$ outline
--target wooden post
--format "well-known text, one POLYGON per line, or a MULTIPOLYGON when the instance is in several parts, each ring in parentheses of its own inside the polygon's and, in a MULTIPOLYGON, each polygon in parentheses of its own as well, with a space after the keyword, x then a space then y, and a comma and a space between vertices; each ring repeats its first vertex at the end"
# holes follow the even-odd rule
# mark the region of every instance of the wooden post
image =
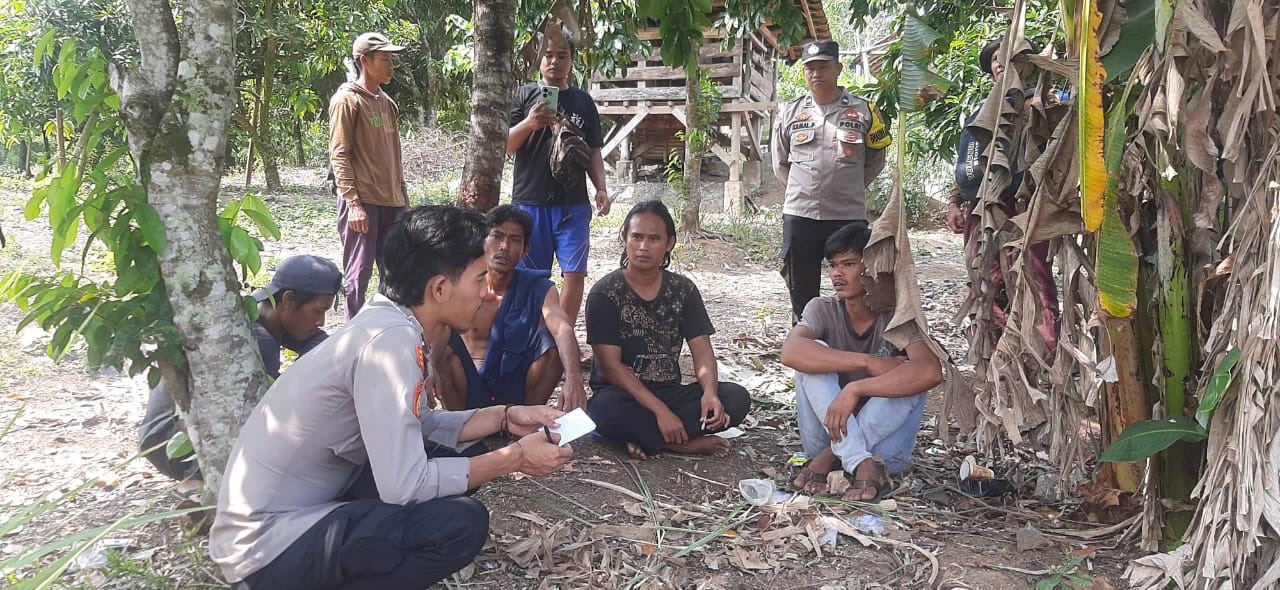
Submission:
POLYGON ((631 159, 631 141, 630 136, 622 139, 619 145, 619 154, 616 165, 615 175, 620 182, 627 184, 632 184, 635 182, 634 165, 631 159))
POLYGON ((729 164, 729 180, 724 184, 723 199, 723 212, 736 216, 741 215, 745 206, 745 201, 742 188, 741 176, 742 166, 742 145, 741 137, 743 112, 732 112, 731 117, 731 130, 730 134, 731 144, 729 154, 731 160, 729 164))

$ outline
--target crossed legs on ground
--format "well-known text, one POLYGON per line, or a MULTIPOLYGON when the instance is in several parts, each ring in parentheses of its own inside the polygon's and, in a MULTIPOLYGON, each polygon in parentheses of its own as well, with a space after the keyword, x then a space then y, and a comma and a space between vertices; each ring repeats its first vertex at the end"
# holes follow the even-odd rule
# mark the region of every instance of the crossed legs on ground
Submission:
MULTIPOLYGON (((926 393, 899 398, 870 398, 856 414, 849 416, 848 433, 840 442, 833 443, 823 423, 828 409, 841 391, 836 373, 810 374, 797 371, 796 376, 797 415, 803 448, 811 458, 808 468, 813 474, 823 474, 833 469, 837 459, 845 471, 854 475, 855 480, 875 482, 880 478, 873 457, 881 459, 891 473, 896 474, 906 470, 923 414, 926 393)), ((874 486, 856 491, 854 500, 872 499, 879 491, 874 486)), ((797 484, 813 492, 813 479, 806 476, 804 481, 797 477, 797 484)))
MULTIPOLYGON (((730 442, 701 429, 701 385, 696 382, 684 385, 651 388, 652 393, 680 419, 688 436, 686 443, 674 444, 666 443, 653 413, 639 404, 631 394, 618 387, 607 386, 596 389, 588 404, 588 412, 597 425, 597 433, 625 446, 632 457, 642 461, 665 450, 685 454, 705 455, 721 458, 729 456, 730 442)), ((740 424, 750 410, 750 397, 745 388, 735 383, 720 382, 718 390, 719 397, 732 427, 740 424)))

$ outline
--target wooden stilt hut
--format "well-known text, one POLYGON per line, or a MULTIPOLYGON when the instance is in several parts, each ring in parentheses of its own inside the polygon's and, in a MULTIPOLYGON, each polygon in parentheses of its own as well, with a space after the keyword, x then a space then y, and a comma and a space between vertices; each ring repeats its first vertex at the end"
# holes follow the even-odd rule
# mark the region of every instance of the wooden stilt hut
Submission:
MULTIPOLYGON (((716 29, 704 29, 705 44, 699 49, 699 62, 723 95, 718 142, 712 145, 711 153, 728 167, 728 178, 724 186, 724 211, 738 213, 744 209, 746 189, 759 184, 768 156, 762 152, 762 136, 777 109, 778 60, 799 58, 800 45, 782 47, 778 42, 779 28, 768 22, 726 51, 720 48, 726 32, 716 29)), ((639 31, 640 39, 650 43, 649 53, 634 57, 625 76, 607 77, 596 75, 590 80, 588 89, 602 116, 615 122, 602 153, 614 165, 617 177, 633 183, 637 168, 648 163, 664 163, 671 149, 684 149, 675 132, 685 128, 685 69, 664 66, 660 54, 662 40, 657 25, 639 31)), ((807 30, 805 41, 832 38, 821 0, 794 0, 797 9, 804 13, 807 30)), ((715 10, 724 11, 724 0, 714 0, 715 10)))

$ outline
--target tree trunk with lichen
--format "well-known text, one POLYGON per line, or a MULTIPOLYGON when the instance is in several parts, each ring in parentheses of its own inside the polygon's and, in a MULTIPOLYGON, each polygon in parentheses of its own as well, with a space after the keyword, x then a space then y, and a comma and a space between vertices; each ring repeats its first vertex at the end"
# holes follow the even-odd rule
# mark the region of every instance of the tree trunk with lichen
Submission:
POLYGON ((475 63, 473 68, 472 111, 466 157, 458 199, 459 205, 481 211, 487 211, 498 205, 506 150, 510 98, 513 87, 509 74, 512 70, 511 57, 514 53, 515 0, 480 0, 474 4, 474 33, 475 63))
POLYGON ((700 79, 702 74, 699 70, 686 74, 686 106, 684 168, 682 180, 684 201, 680 213, 680 230, 685 233, 700 231, 700 199, 699 190, 701 166, 701 159, 706 150, 695 141, 689 141, 698 134, 704 125, 702 114, 700 79))
POLYGON ((161 368, 190 436, 206 481, 206 500, 213 499, 239 429, 269 384, 244 310, 238 282, 217 223, 217 200, 231 110, 236 101, 233 46, 236 6, 232 0, 189 0, 181 4, 178 15, 164 0, 129 0, 128 9, 139 44, 140 60, 135 67, 113 66, 112 86, 118 93, 138 177, 165 227, 169 242, 159 260, 164 287, 174 312, 174 323, 184 342, 184 362, 162 364, 161 368))

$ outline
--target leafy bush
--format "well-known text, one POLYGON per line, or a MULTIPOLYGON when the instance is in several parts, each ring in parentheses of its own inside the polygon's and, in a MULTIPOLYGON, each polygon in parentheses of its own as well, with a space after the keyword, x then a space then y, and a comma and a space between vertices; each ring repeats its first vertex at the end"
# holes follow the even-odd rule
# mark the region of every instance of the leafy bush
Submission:
MULTIPOLYGON (((951 172, 949 167, 935 162, 921 162, 908 159, 906 168, 907 172, 903 182, 904 192, 904 208, 909 226, 915 228, 937 227, 942 221, 945 213, 946 193, 951 181, 951 172)), ((868 217, 873 219, 882 213, 887 204, 892 188, 892 169, 887 169, 867 188, 867 199, 868 217)), ((887 156, 891 163, 896 156, 890 152, 887 156)))

